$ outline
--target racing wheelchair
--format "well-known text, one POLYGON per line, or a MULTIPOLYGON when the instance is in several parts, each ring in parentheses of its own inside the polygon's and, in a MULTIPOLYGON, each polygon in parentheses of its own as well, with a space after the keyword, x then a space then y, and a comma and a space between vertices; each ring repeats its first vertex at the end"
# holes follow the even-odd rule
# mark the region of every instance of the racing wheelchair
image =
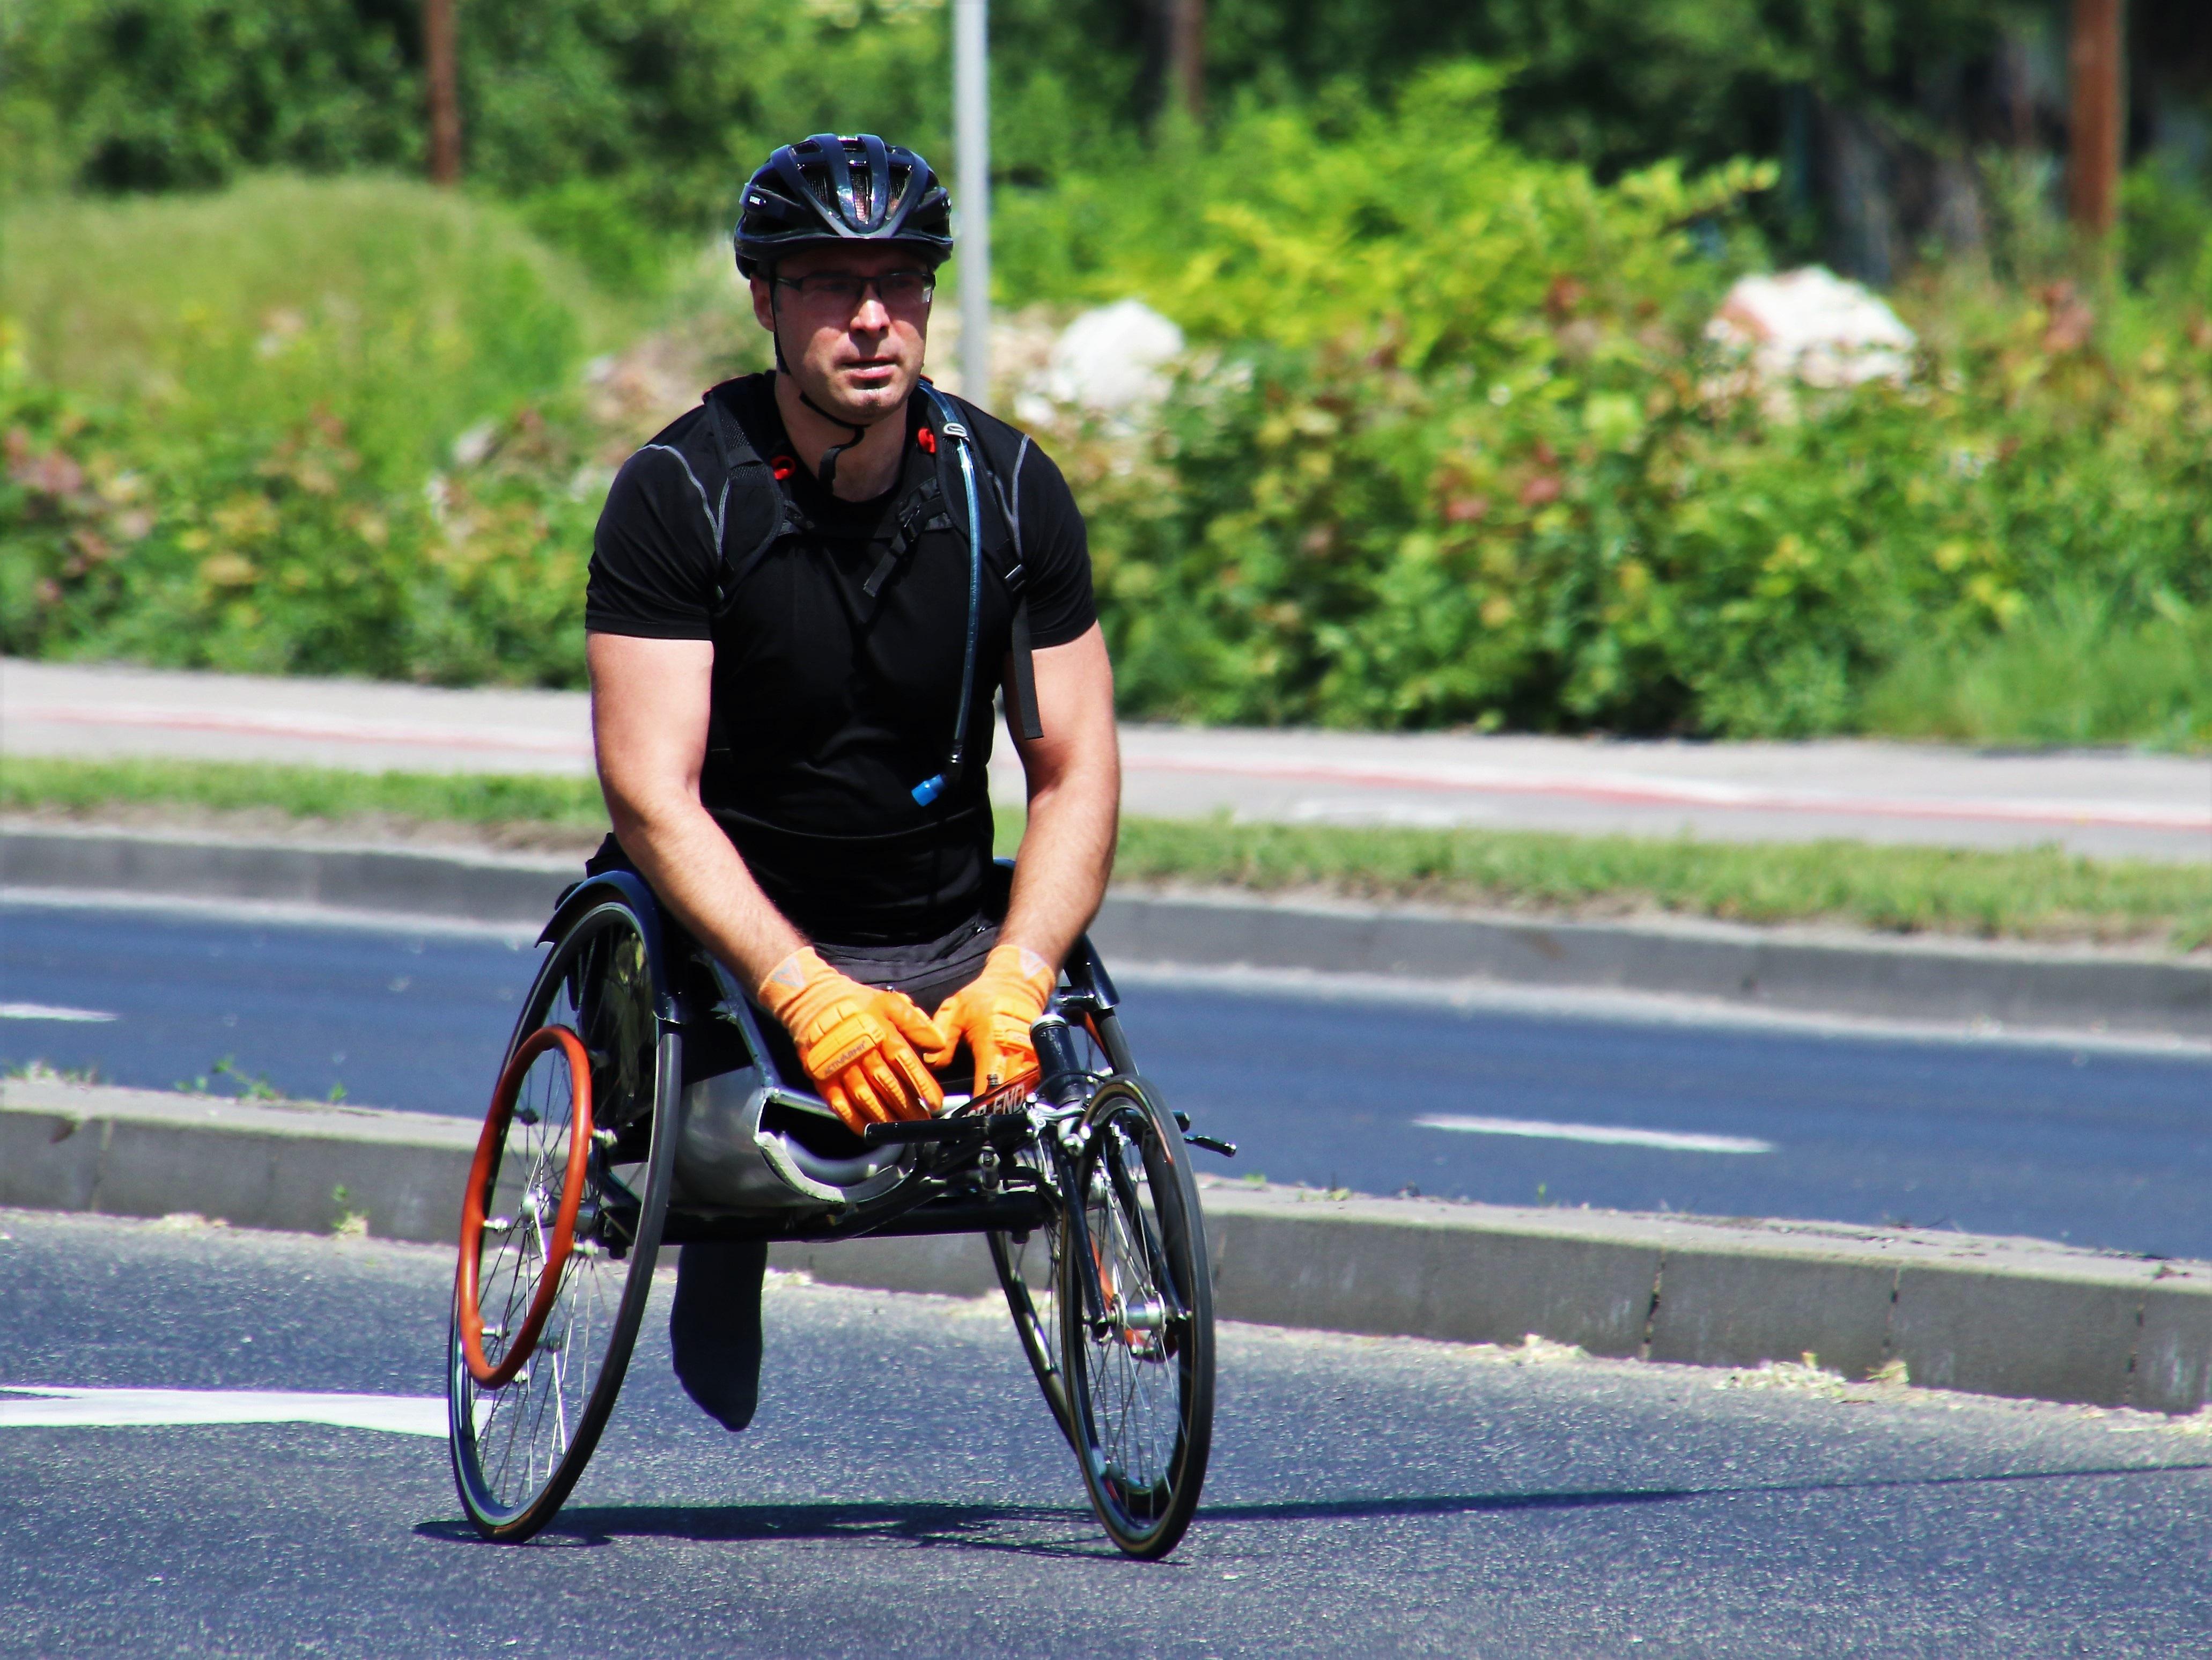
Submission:
POLYGON ((1106 1532, 1130 1556, 1157 1559, 1174 1548, 1194 1514, 1207 1465, 1214 1398, 1214 1338, 1206 1237, 1187 1147, 1233 1148, 1188 1131, 1134 1069, 1109 976, 1086 938, 1078 941, 1035 1034, 1040 1073, 980 1097, 949 1096, 941 1117, 848 1130, 822 1100, 786 1081, 799 1073, 772 1023, 722 965, 670 922, 640 877, 612 870, 569 889, 539 939, 548 946, 514 1031, 474 1157, 463 1204, 447 1366, 450 1449, 458 1493, 475 1528, 493 1541, 525 1541, 553 1519, 586 1467, 613 1408, 646 1310, 659 1248, 696 1241, 807 1241, 982 1232, 1023 1349, 1106 1532))

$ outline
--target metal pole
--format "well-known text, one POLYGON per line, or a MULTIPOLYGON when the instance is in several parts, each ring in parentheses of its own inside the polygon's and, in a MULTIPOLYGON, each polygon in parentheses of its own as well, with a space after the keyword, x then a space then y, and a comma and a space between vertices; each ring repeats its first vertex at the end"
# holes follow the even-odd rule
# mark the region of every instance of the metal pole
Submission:
POLYGON ((988 0, 953 0, 955 131, 959 212, 961 369, 963 395, 981 405, 990 397, 990 277, 991 272, 988 31, 988 0))

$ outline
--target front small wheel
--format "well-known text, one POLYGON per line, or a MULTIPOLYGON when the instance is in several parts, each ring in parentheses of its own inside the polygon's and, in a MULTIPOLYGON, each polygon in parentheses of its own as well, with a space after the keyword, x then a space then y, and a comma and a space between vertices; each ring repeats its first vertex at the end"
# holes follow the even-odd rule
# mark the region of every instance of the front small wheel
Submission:
POLYGON ((465 1197, 448 1359, 449 1438, 457 1489, 471 1522, 485 1538, 512 1542, 529 1538, 552 1519, 582 1473, 611 1411, 646 1306, 672 1172, 681 1038, 659 1026, 644 928, 627 903, 613 898, 585 912, 555 945, 532 985, 495 1089, 465 1197))
POLYGON ((1101 1085, 1085 1113, 1082 1151, 1071 1163, 1058 1285, 1068 1427, 1094 1509, 1115 1543, 1129 1555, 1149 1560, 1164 1555, 1178 1542, 1195 1511, 1208 1460, 1214 1402, 1214 1339, 1210 1277, 1202 1219, 1180 1131, 1140 1079, 1118 1075, 1101 1085))

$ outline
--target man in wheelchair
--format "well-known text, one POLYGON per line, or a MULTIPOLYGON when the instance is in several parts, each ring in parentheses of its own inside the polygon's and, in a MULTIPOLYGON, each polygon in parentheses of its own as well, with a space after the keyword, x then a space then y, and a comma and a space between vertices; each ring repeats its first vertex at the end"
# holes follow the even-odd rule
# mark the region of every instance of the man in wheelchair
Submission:
MULTIPOLYGON (((719 385, 624 463, 595 531, 586 611, 598 770, 615 830, 590 866, 636 870, 673 917, 747 986, 790 1040, 790 1057, 848 1126, 927 1116, 943 1107, 945 1084, 981 1092, 1035 1067, 1030 1027, 1049 998, 1060 962, 1099 905, 1111 860, 1120 786, 1110 666, 1093 605, 1085 526, 1061 473, 1025 435, 921 378, 936 271, 952 249, 949 197, 921 157, 875 137, 822 135, 777 149, 747 184, 732 242, 776 368, 719 385), (986 768, 1000 685, 1028 790, 1028 819, 1007 893, 994 866, 986 768)), ((676 1371, 695 1401, 732 1430, 750 1421, 757 1395, 763 1243, 687 1244, 671 1318, 676 1371)))

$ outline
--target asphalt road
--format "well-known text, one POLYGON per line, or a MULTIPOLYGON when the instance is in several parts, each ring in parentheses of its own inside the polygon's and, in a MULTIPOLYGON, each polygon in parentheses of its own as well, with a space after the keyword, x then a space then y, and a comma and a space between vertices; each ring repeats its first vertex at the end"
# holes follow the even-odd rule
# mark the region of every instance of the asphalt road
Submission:
MULTIPOLYGON (((2025 1043, 1911 1040, 1832 1031, 1666 1023, 1595 1014, 1568 1000, 1545 1012, 1231 989, 1216 982, 1129 976, 1125 1017, 1144 1069, 1206 1130, 1242 1144, 1241 1158, 1219 1171, 1388 1195, 1410 1184, 1431 1195, 1488 1201, 1936 1225, 2179 1256, 2212 1256, 2212 1058, 2025 1043)), ((0 1063, 95 1068, 103 1081, 160 1089, 197 1081, 230 1094, 258 1079, 283 1094, 474 1116, 479 1111, 535 959, 526 942, 501 939, 208 920, 155 912, 12 906, 0 911, 0 1012, 34 1017, 0 1018, 0 1063), (99 1021, 58 1018, 40 1009, 115 1016, 99 1021)))
MULTIPOLYGON (((461 1520, 439 1439, 318 1425, 29 1428, 0 1420, 0 1656, 520 1655, 1030 1656, 2166 1656, 2212 1654, 2203 1541, 2212 1527, 2212 1442, 2142 1415, 1861 1388, 1850 1402, 1724 1385, 1722 1374, 1618 1361, 1516 1365, 1492 1350, 1227 1328, 1218 1427, 1206 1504, 1183 1547, 1164 1565, 1127 1564, 1105 1544, 995 1305, 805 1286, 772 1284, 762 1416, 741 1438, 717 1430, 676 1391, 655 1310, 608 1436, 567 1511, 532 1548, 480 1544, 461 1520)), ((15 1213, 0 1217, 0 1383, 436 1395, 451 1265, 442 1250, 15 1213)))

